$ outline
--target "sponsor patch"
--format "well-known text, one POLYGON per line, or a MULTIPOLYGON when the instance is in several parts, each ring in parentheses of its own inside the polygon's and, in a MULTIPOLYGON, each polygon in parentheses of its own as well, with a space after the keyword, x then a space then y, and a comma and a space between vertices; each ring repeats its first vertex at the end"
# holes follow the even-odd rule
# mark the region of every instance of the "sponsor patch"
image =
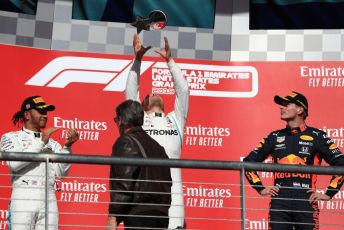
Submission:
POLYGON ((332 144, 329 148, 331 150, 333 150, 337 148, 337 145, 336 144, 332 144))
POLYGON ((299 153, 303 154, 310 155, 309 151, 309 147, 303 146, 302 145, 301 150, 299 153))
POLYGON ((155 135, 159 136, 157 135, 164 136, 176 136, 178 135, 178 131, 176 130, 158 130, 152 129, 148 129, 144 131, 149 135, 155 135))
POLYGON ((340 153, 339 149, 335 149, 331 151, 334 155, 335 154, 340 153))
POLYGON ((250 178, 253 183, 256 183, 261 181, 259 177, 253 172, 246 172, 246 175, 250 178))
POLYGON ((304 184, 302 183, 301 187, 304 188, 309 188, 309 184, 304 184))
POLYGON ((44 101, 41 97, 36 97, 38 98, 34 98, 33 101, 37 104, 41 102, 45 102, 44 101))
POLYGON ((293 182, 293 187, 301 187, 301 184, 298 182, 293 182))
POLYGON ((298 156, 297 156, 294 154, 290 154, 284 157, 279 159, 280 158, 277 158, 277 162, 280 164, 285 164, 302 165, 306 165, 306 157, 303 159, 298 156))
POLYGON ((304 135, 300 136, 300 139, 307 141, 312 141, 315 139, 312 137, 307 135, 304 135))
POLYGON ((277 142, 280 143, 284 142, 285 140, 285 136, 279 136, 281 137, 277 137, 277 142))
POLYGON ((313 131, 312 133, 317 134, 315 135, 319 136, 319 132, 313 131))
POLYGON ((279 144, 275 145, 274 151, 275 150, 287 149, 286 148, 285 143, 281 143, 283 144, 279 144))
POLYGON ((302 145, 309 146, 313 146, 313 143, 311 142, 299 141, 299 144, 302 145))
POLYGON ((292 92, 287 95, 293 98, 297 96, 297 94, 293 92, 292 92))
POLYGON ((331 181, 330 186, 333 188, 337 188, 340 183, 341 185, 341 183, 343 179, 343 177, 341 176, 337 176, 336 178, 331 181))

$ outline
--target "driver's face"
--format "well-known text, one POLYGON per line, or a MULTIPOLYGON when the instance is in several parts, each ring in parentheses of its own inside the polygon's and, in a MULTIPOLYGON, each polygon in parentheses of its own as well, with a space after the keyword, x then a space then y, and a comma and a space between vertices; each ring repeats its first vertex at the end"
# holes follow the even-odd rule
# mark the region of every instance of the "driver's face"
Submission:
POLYGON ((157 94, 152 93, 152 94, 147 95, 145 99, 146 100, 148 100, 147 107, 145 109, 146 111, 152 109, 154 107, 158 107, 162 110, 164 110, 164 103, 162 98, 157 94))
POLYGON ((301 107, 293 103, 287 102, 286 102, 282 104, 284 105, 280 105, 280 111, 281 119, 287 121, 289 121, 295 119, 300 113, 300 111, 301 107))
POLYGON ((31 127, 35 127, 38 131, 39 130, 46 127, 47 119, 47 111, 45 110, 40 110, 32 109, 26 112, 28 113, 27 119, 27 123, 28 121, 31 125, 31 127))

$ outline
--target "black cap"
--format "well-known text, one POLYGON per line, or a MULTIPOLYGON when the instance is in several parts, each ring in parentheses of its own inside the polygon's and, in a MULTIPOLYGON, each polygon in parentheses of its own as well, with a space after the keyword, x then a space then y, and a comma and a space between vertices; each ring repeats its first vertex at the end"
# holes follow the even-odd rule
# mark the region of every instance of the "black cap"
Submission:
POLYGON ((41 96, 31 96, 33 97, 26 98, 23 102, 21 107, 21 111, 27 111, 32 109, 48 111, 53 111, 55 110, 55 106, 54 105, 50 105, 46 104, 46 103, 41 96))
POLYGON ((293 103, 299 106, 303 107, 306 113, 307 116, 308 114, 308 102, 305 96, 297 92, 293 91, 286 95, 288 96, 283 97, 276 95, 274 98, 275 103, 282 105, 286 102, 293 103))

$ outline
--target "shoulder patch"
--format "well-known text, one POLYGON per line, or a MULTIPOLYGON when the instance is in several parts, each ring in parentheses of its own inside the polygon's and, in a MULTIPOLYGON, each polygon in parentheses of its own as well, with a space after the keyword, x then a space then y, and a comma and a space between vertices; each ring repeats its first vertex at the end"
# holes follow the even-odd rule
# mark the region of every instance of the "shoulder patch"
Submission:
POLYGON ((1 141, 5 141, 9 139, 6 135, 3 135, 1 139, 1 141))
POLYGON ((329 148, 331 150, 337 149, 337 145, 336 144, 332 144, 329 148))
POLYGON ((285 136, 278 136, 276 139, 277 142, 280 143, 284 142, 285 140, 285 136))

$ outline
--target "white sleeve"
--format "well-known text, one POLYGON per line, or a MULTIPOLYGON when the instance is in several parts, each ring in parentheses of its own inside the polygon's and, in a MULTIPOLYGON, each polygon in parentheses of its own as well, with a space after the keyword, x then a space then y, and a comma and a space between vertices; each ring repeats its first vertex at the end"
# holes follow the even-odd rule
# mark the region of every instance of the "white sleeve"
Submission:
POLYGON ((172 75, 176 91, 176 97, 174 106, 174 110, 177 121, 179 124, 181 129, 185 129, 184 128, 186 122, 189 106, 189 91, 188 84, 184 77, 182 72, 178 65, 175 63, 173 59, 171 59, 167 64, 172 75))
POLYGON ((125 96, 126 100, 132 99, 131 100, 139 101, 140 102, 139 94, 139 90, 140 72, 141 62, 137 60, 135 60, 129 72, 126 84, 125 92, 125 96))
MULTIPOLYGON (((70 169, 71 165, 70 163, 54 163, 55 173, 56 176, 62 179, 62 178, 66 177, 70 169)), ((71 154, 72 152, 72 148, 70 147, 65 147, 64 145, 63 149, 60 144, 58 142, 51 140, 54 142, 54 146, 53 148, 55 153, 58 154, 71 154)))
MULTIPOLYGON (((45 143, 41 142, 35 145, 32 145, 26 149, 24 151, 20 142, 18 139, 18 137, 12 134, 8 133, 9 134, 4 134, 1 139, 1 146, 0 148, 1 152, 41 152, 42 148, 43 148, 44 144, 45 143)), ((33 162, 13 161, 9 161, 7 162, 10 168, 11 172, 16 172, 32 164, 36 164, 38 162, 33 162)))

